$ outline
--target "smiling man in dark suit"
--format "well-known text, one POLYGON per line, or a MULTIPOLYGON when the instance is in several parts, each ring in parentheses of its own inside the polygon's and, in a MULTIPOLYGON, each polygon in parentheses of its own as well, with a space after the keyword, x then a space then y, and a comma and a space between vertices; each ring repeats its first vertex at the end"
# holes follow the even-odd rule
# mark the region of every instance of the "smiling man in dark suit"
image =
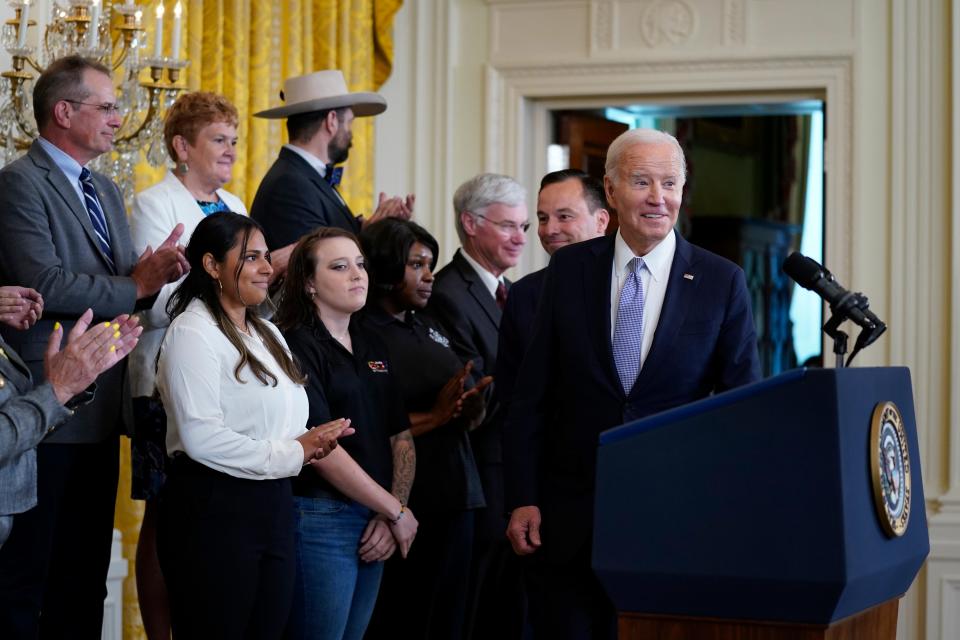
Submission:
POLYGON ((282 106, 256 113, 255 117, 272 119, 285 118, 290 142, 281 148, 278 158, 264 177, 257 191, 250 212, 251 217, 264 227, 266 243, 273 253, 274 266, 284 270, 289 251, 299 238, 318 227, 339 227, 358 235, 364 223, 391 216, 407 218, 412 215, 414 196, 386 198, 381 192, 377 209, 369 219, 354 215, 337 189, 342 171, 337 165, 347 160, 352 143, 352 125, 355 118, 373 116, 386 110, 386 101, 378 93, 348 92, 342 71, 325 70, 287 79, 281 92, 282 106))
POLYGON ((504 430, 504 457, 507 507, 512 510, 507 535, 517 554, 532 555, 526 569, 531 618, 538 638, 615 638, 615 610, 590 568, 594 480, 598 434, 606 429, 760 379, 755 332, 743 271, 732 263, 686 242, 675 230, 685 179, 683 150, 671 135, 653 130, 632 130, 621 135, 608 149, 604 183, 607 200, 620 216, 619 233, 557 250, 547 270, 532 340, 521 367, 504 430))
MULTIPOLYGON (((122 121, 109 69, 96 62, 71 55, 50 63, 34 85, 33 104, 39 135, 25 155, 0 170, 0 203, 4 232, 0 237, 0 281, 33 288, 43 296, 45 316, 27 331, 4 330, 4 338, 18 352, 37 382, 43 379, 45 343, 59 321, 67 332, 90 307, 96 322, 151 306, 160 287, 181 277, 190 268, 177 242, 184 229, 180 224, 155 251, 149 248, 138 258, 134 252, 120 190, 109 178, 88 168, 89 163, 112 148, 114 136, 122 121)), ((99 377, 95 398, 37 446, 38 506, 15 516, 12 535, 0 552, 0 638, 99 637, 112 538, 126 365, 120 364, 99 377)))
MULTIPOLYGON (((516 265, 525 245, 529 223, 525 188, 508 176, 486 173, 468 180, 457 189, 453 199, 455 222, 461 246, 450 262, 436 274, 428 312, 443 325, 454 349, 463 362, 472 361, 477 379, 495 372, 499 326, 510 283, 503 275, 506 270, 516 265)), ((476 518, 470 593, 471 602, 466 629, 471 629, 476 638, 510 636, 510 627, 519 627, 519 569, 511 574, 509 549, 503 535, 504 519, 500 432, 502 413, 489 392, 485 421, 470 435, 487 506, 476 518)))
MULTIPOLYGON (((544 250, 551 256, 560 248, 575 243, 603 236, 610 218, 603 186, 600 181, 579 170, 566 169, 548 173, 541 181, 537 205, 537 233, 544 250)), ((520 279, 511 287, 500 324, 495 376, 497 395, 502 403, 512 391, 521 362, 533 332, 534 321, 546 270, 541 269, 520 279)))

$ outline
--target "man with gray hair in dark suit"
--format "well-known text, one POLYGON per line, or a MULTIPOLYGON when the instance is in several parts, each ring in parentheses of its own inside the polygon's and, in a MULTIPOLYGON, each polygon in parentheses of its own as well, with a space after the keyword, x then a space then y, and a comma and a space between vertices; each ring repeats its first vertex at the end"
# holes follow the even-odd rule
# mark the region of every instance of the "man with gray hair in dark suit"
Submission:
MULTIPOLYGON (((138 258, 134 252, 120 190, 110 179, 87 168, 89 163, 112 148, 115 135, 122 122, 108 68, 94 61, 71 55, 52 62, 33 85, 33 109, 40 136, 25 155, 0 171, 0 208, 5 233, 0 237, 0 281, 32 288, 43 296, 46 316, 27 331, 3 330, 4 339, 17 351, 36 381, 43 380, 47 339, 59 324, 67 333, 89 308, 96 322, 149 307, 162 285, 177 280, 189 268, 178 241, 182 224, 155 250, 149 248, 138 258)), ((66 637, 98 637, 100 633, 118 476, 125 368, 121 364, 100 377, 94 398, 37 447, 37 506, 15 516, 11 535, 0 551, 0 638, 66 637)))
MULTIPOLYGON (((465 182, 455 192, 453 200, 456 227, 461 244, 451 261, 437 273, 427 312, 441 323, 451 341, 451 346, 464 363, 471 361, 477 379, 495 372, 499 327, 510 284, 503 274, 517 263, 526 243, 526 233, 530 226, 525 187, 506 175, 483 173, 465 182)), ((507 522, 504 516, 501 444, 502 411, 489 392, 485 420, 470 436, 487 507, 476 514, 474 542, 466 630, 473 638, 496 637, 519 637, 521 604, 519 570, 512 558, 503 533, 507 522)), ((448 637, 457 635, 455 628, 448 637)))

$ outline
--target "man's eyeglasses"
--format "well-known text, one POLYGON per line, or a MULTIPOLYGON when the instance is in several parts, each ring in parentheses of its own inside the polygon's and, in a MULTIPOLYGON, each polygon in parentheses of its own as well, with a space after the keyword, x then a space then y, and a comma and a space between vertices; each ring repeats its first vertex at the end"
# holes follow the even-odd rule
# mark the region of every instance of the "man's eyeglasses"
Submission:
POLYGON ((482 219, 497 227, 502 232, 505 234, 512 235, 517 232, 526 233, 529 229, 531 225, 528 221, 520 224, 504 221, 494 221, 481 214, 471 212, 474 216, 482 219))
POLYGON ((105 103, 103 104, 89 103, 81 101, 69 99, 63 99, 64 101, 72 104, 85 105, 94 107, 105 116, 110 116, 119 115, 120 109, 116 103, 105 103))

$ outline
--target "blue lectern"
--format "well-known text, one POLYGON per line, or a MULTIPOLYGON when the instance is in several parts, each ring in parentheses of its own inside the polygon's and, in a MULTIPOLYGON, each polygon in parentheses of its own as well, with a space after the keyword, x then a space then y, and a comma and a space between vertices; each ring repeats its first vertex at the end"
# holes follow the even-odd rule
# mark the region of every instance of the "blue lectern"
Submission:
POLYGON ((846 624, 860 630, 850 637, 893 638, 896 626, 896 601, 911 585, 929 550, 911 384, 907 368, 800 369, 604 432, 598 452, 593 565, 621 615, 621 637, 760 638, 790 637, 831 638, 829 631, 846 624), (814 635, 796 635, 798 628, 814 635))

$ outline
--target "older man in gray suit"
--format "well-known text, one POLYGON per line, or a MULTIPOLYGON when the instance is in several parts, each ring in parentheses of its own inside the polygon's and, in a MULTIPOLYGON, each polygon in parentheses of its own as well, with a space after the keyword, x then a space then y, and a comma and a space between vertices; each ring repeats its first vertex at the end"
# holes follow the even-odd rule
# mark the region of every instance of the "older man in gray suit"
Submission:
MULTIPOLYGON (((149 306, 163 284, 177 280, 188 267, 178 242, 181 227, 153 252, 149 247, 139 259, 134 252, 119 189, 109 178, 89 170, 85 165, 112 148, 114 134, 121 124, 109 70, 98 63, 74 56, 52 62, 33 86, 34 112, 40 136, 25 155, 0 171, 0 218, 5 232, 0 236, 0 281, 35 288, 45 299, 46 317, 27 331, 4 331, 5 340, 17 350, 35 379, 41 380, 47 340, 57 321, 67 330, 91 307, 96 322, 149 306)), ((117 484, 125 367, 113 367, 100 378, 95 399, 37 447, 38 506, 15 517, 12 535, 0 551, 0 637, 99 637, 117 484)))

